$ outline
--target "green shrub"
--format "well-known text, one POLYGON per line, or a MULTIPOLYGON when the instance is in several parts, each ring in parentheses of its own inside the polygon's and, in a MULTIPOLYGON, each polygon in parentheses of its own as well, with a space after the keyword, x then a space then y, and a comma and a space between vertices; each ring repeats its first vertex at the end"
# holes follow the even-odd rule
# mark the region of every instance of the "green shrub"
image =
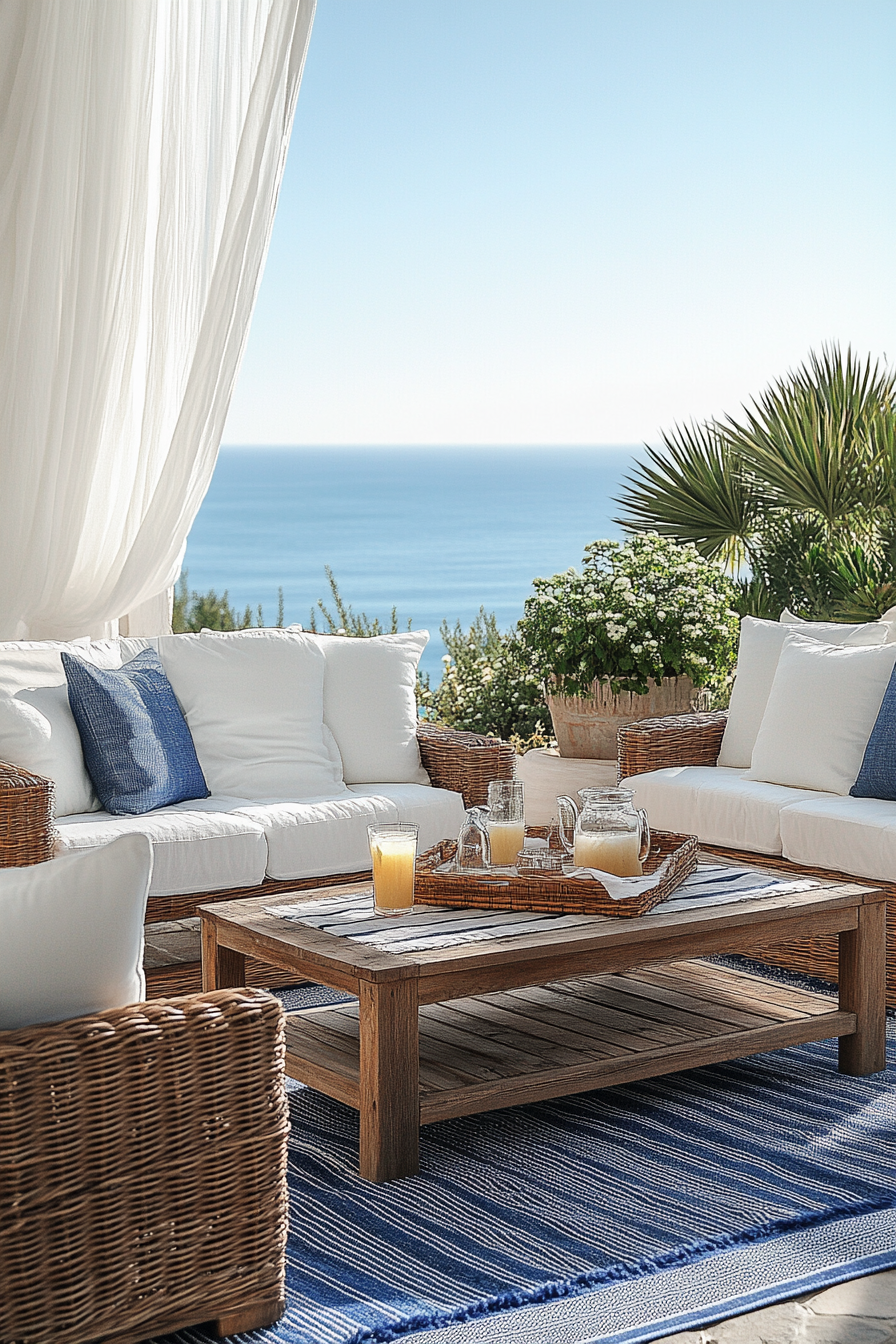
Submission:
POLYGON ((512 632, 502 633, 498 628, 495 616, 482 610, 466 633, 458 622, 453 629, 443 621, 440 634, 448 652, 443 658, 442 680, 435 690, 430 689, 428 678, 421 679, 418 697, 425 716, 457 729, 491 734, 529 746, 547 744, 550 720, 538 674, 530 655, 512 632))
POLYGON ((649 682, 687 674, 697 687, 716 687, 724 684, 735 658, 738 627, 733 584, 716 565, 703 559, 693 544, 681 545, 655 534, 643 533, 622 544, 612 541, 596 542, 586 548, 582 572, 572 569, 547 579, 534 580, 534 595, 527 598, 518 633, 534 675, 570 695, 589 696, 594 680, 607 681, 613 691, 647 692, 649 682))
MULTIPOLYGON (((185 570, 179 578, 174 597, 172 617, 172 629, 174 633, 195 632, 205 629, 228 631, 247 629, 253 626, 253 614, 248 604, 240 618, 230 603, 227 589, 220 596, 213 589, 204 594, 188 590, 188 575, 185 570)), ((282 587, 278 591, 278 615, 277 626, 282 628, 284 621, 284 601, 282 587)), ((259 603, 256 610, 258 628, 264 626, 263 608, 259 603)))

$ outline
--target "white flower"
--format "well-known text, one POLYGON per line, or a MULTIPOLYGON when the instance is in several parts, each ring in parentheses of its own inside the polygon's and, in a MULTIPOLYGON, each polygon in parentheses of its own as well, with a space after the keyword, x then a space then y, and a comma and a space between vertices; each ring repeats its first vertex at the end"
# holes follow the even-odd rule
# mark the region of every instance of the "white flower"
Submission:
POLYGON ((451 660, 451 655, 447 654, 443 655, 441 660, 446 666, 451 664, 452 658, 451 660))

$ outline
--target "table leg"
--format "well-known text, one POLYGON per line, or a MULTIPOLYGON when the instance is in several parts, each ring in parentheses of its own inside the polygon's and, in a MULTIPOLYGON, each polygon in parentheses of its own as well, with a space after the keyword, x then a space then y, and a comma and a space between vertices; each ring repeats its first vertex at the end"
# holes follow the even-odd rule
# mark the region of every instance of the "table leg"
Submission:
POLYGON ((360 1054, 360 1175, 368 1181, 382 1182, 417 1174, 419 1170, 419 1045, 417 983, 414 978, 380 983, 361 981, 359 1001, 360 1054))
POLYGON ((203 991, 234 987, 241 987, 246 985, 246 960, 245 955, 218 944, 215 924, 205 916, 201 916, 201 935, 202 983, 203 991))
POLYGON ((839 1070, 846 1074, 862 1076, 883 1070, 886 1066, 886 901, 881 901, 858 906, 857 928, 839 933, 839 1001, 841 1009, 856 1014, 856 1032, 839 1038, 839 1070))

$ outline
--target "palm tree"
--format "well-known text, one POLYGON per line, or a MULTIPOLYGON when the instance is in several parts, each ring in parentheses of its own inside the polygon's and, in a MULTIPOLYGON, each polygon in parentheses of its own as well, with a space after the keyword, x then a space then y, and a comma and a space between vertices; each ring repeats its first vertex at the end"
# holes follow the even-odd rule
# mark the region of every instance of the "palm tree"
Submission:
POLYGON ((774 383, 744 408, 742 417, 674 428, 662 436, 664 451, 647 448, 647 458, 627 478, 618 501, 625 512, 617 521, 630 530, 653 530, 695 543, 702 553, 741 575, 739 582, 743 611, 776 616, 784 605, 814 617, 876 616, 892 599, 896 577, 896 373, 833 345, 811 354, 804 365, 774 383))

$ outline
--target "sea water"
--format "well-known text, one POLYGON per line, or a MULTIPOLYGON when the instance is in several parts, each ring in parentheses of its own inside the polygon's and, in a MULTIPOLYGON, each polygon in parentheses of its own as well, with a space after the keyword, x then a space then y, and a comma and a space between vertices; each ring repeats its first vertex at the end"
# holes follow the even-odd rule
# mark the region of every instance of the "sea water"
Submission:
POLYGON ((601 538, 622 538, 613 500, 638 453, 636 448, 250 448, 226 447, 221 450, 212 483, 191 530, 184 563, 190 590, 224 592, 238 611, 262 603, 265 623, 276 623, 278 587, 283 588, 286 622, 306 625, 319 598, 333 609, 324 566, 331 567, 345 602, 388 625, 395 605, 401 628, 428 629, 432 634, 421 665, 438 682, 444 648, 438 634, 442 620, 468 628, 482 607, 495 614, 502 630, 519 620, 533 579, 580 565, 585 544, 601 538))

